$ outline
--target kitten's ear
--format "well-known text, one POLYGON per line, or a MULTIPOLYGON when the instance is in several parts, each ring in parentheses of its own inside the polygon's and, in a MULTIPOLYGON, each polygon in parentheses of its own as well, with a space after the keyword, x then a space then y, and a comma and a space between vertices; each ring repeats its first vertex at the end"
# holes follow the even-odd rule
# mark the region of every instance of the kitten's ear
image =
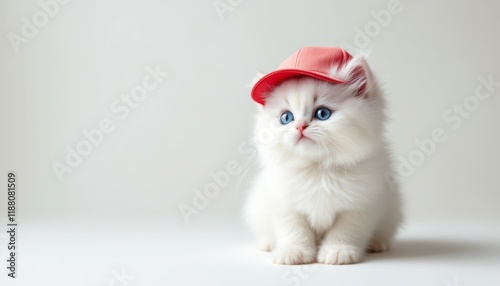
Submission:
POLYGON ((346 81, 356 91, 356 95, 365 98, 370 98, 376 94, 375 90, 376 88, 375 80, 373 74, 368 65, 366 58, 366 53, 360 53, 355 55, 346 65, 339 67, 340 66, 335 66, 331 68, 330 73, 331 76, 339 78, 346 81))
POLYGON ((265 74, 258 72, 257 73, 253 78, 249 84, 248 86, 249 88, 253 88, 253 87, 265 74))

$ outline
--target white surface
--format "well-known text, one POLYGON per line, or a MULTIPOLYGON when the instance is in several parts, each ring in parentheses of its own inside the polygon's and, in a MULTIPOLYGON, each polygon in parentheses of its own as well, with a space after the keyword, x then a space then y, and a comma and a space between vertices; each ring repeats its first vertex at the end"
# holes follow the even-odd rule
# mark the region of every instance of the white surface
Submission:
POLYGON ((118 282, 113 284, 113 271, 125 273, 134 277, 128 285, 351 285, 409 286, 414 285, 439 286, 500 285, 500 230, 498 223, 472 222, 457 222, 409 223, 402 232, 392 250, 388 253, 367 255, 363 262, 355 265, 335 266, 314 264, 306 266, 283 266, 271 264, 269 254, 257 251, 253 246, 251 238, 236 220, 205 220, 188 225, 169 220, 142 221, 135 219, 123 221, 95 219, 76 220, 33 221, 20 224, 20 234, 19 278, 15 281, 8 280, 2 273, 0 280, 3 285, 110 285, 122 285, 118 282), (459 284, 453 284, 456 278, 459 284))

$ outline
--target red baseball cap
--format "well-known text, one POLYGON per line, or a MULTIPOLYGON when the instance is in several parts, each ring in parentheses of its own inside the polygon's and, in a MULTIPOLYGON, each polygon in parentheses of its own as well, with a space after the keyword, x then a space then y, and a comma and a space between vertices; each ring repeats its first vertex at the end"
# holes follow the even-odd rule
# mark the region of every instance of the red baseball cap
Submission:
POLYGON ((269 73, 260 79, 253 87, 251 93, 252 100, 264 106, 265 99, 274 88, 286 80, 298 76, 308 76, 333 83, 347 83, 340 79, 331 77, 328 72, 332 65, 336 64, 341 66, 345 64, 353 57, 343 49, 338 47, 304 47, 287 58, 276 70, 269 73))

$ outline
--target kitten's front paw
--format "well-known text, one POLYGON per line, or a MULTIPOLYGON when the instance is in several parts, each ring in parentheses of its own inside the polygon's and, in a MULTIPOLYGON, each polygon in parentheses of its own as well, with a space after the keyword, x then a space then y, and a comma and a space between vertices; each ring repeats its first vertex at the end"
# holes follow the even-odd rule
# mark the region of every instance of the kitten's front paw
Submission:
POLYGON ((359 262, 363 254, 363 253, 356 248, 348 245, 335 244, 333 245, 325 245, 321 246, 318 255, 317 259, 319 263, 328 264, 340 265, 345 264, 351 264, 359 262))
POLYGON ((274 251, 273 256, 273 263, 278 264, 294 265, 299 264, 306 264, 314 262, 316 253, 315 249, 311 247, 295 246, 289 246, 285 247, 279 247, 274 251))

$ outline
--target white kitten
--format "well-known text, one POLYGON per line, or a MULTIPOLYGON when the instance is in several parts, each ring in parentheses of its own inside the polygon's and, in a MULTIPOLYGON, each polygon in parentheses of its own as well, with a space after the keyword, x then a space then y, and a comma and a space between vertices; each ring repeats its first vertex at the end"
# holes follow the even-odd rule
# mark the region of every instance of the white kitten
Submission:
POLYGON ((390 186, 384 174, 391 174, 391 164, 384 136, 384 98, 363 56, 356 56, 344 67, 332 66, 329 73, 332 77, 345 80, 349 84, 334 84, 308 77, 290 79, 274 88, 259 111, 256 124, 257 142, 262 168, 246 205, 246 217, 257 237, 259 248, 273 252, 273 262, 280 264, 298 264, 316 262, 331 264, 347 264, 359 262, 365 251, 378 252, 387 250, 402 220, 399 193, 396 186, 390 186), (364 75, 360 76, 360 69, 364 70, 364 75))

